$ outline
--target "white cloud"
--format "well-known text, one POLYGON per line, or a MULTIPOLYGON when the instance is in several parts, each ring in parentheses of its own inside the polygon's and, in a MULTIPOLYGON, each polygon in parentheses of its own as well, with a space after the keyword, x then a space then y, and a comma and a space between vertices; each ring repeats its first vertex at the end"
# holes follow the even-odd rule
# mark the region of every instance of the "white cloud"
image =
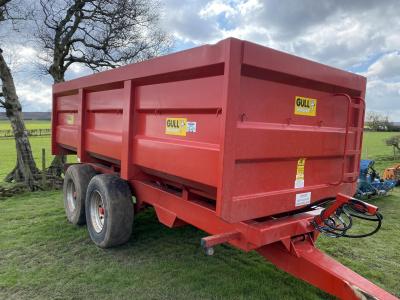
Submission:
POLYGON ((217 22, 212 22, 200 16, 199 12, 206 6, 207 1, 203 0, 198 1, 190 0, 192 1, 170 0, 165 3, 165 8, 160 21, 161 26, 169 33, 173 35, 178 40, 184 42, 189 42, 199 44, 204 43, 202 42, 212 40, 217 36, 219 36, 219 30, 217 22))
MULTIPOLYGON (((51 109, 52 94, 51 90, 52 86, 52 81, 50 76, 44 73, 40 66, 39 52, 33 47, 29 45, 23 45, 16 43, 12 44, 5 44, 3 56, 4 55, 11 70, 17 90, 17 94, 22 104, 24 111, 50 111, 51 109)), ((80 64, 72 64, 66 74, 66 78, 70 79, 90 74, 93 72, 90 69, 80 64)))
POLYGON ((391 121, 400 121, 400 82, 387 82, 377 79, 375 79, 368 82, 367 87, 367 107, 373 108, 372 110, 388 116, 391 121))
POLYGON ((400 82, 400 52, 396 51, 384 55, 374 63, 370 65, 366 74, 368 77, 375 78, 379 78, 383 80, 395 81, 400 82))
POLYGON ((368 0, 326 0, 322 1, 306 0, 301 1, 259 0, 239 0, 181 1, 174 0, 165 2, 166 11, 174 12, 164 24, 166 30, 171 32, 177 40, 189 45, 212 43, 230 36, 251 41, 347 70, 357 70, 360 74, 368 76, 367 101, 367 109, 390 114, 395 121, 400 121, 400 100, 398 87, 400 83, 400 19, 398 15, 400 4, 399 0, 384 0, 380 1, 368 0))
POLYGON ((30 71, 33 64, 37 63, 37 51, 32 47, 26 45, 18 44, 7 43, 1 46, 3 50, 3 55, 6 60, 8 65, 13 73, 18 72, 24 71, 28 67, 30 71))
POLYGON ((256 10, 262 9, 263 5, 259 0, 243 0, 245 1, 240 1, 237 6, 240 13, 240 14, 245 16, 248 15, 256 10))
POLYGON ((51 85, 45 83, 38 80, 28 80, 23 82, 17 82, 16 85, 18 95, 23 105, 25 111, 30 111, 34 107, 39 107, 47 111, 51 109, 52 94, 51 85))
POLYGON ((256 43, 260 43, 260 41, 269 46, 272 47, 274 42, 272 39, 268 30, 262 27, 260 27, 253 25, 244 25, 246 26, 239 27, 229 30, 222 30, 222 38, 227 38, 233 36, 240 39, 244 39, 249 40, 256 43))
POLYGON ((13 45, 13 47, 11 47, 11 50, 15 52, 18 57, 18 62, 22 63, 20 64, 31 63, 37 59, 37 52, 33 47, 21 45, 13 45))
POLYGON ((237 12, 233 7, 229 5, 228 1, 220 0, 214 0, 209 2, 200 10, 199 15, 204 18, 207 19, 214 16, 217 16, 222 13, 223 14, 227 17, 234 16, 237 12))

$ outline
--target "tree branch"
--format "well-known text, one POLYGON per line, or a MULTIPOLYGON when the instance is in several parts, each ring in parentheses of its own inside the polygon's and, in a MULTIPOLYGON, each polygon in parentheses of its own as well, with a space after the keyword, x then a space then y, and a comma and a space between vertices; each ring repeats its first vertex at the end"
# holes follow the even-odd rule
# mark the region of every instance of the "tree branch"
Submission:
POLYGON ((0 0, 0 8, 4 6, 9 2, 12 0, 0 0))
MULTIPOLYGON (((159 6, 156 0, 65 0, 61 1, 39 0, 42 7, 44 22, 37 21, 38 31, 37 37, 51 61, 47 66, 48 71, 56 82, 64 80, 64 74, 73 63, 85 65, 94 71, 116 67, 127 63, 136 62, 156 56, 169 50, 171 42, 167 34, 160 29, 157 23, 159 6), (55 3, 63 3, 63 5, 56 5, 55 3)), ((48 63, 48 58, 43 60, 48 63)))

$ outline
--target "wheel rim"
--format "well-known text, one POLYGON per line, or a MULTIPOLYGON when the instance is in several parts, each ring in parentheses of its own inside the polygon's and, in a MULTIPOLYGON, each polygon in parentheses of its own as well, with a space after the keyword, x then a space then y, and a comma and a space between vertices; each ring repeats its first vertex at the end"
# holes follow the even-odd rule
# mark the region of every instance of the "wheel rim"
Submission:
POLYGON ((91 193, 90 210, 91 222, 93 227, 96 232, 96 233, 100 233, 104 227, 105 211, 104 203, 101 194, 96 190, 91 193))
POLYGON ((76 208, 76 201, 77 195, 74 183, 71 179, 67 184, 67 189, 66 194, 67 199, 68 207, 70 211, 74 211, 76 208))

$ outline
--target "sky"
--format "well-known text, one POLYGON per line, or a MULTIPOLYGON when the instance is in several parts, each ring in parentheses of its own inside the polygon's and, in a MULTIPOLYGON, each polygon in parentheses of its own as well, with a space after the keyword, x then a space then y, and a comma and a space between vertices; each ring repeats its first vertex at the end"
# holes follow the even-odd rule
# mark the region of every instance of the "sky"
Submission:
MULTIPOLYGON (((368 80, 366 98, 368 111, 374 111, 388 116, 391 121, 400 122, 400 0, 252 0, 160 0, 161 6, 160 26, 175 40, 172 52, 179 51, 201 45, 215 43, 227 37, 234 37, 258 43, 272 48, 366 76, 368 80)), ((42 74, 37 66, 38 52, 33 45, 15 40, 9 45, 8 58, 15 73, 17 90, 25 111, 49 111, 51 107, 51 81, 49 77, 42 74)), ((73 64, 67 75, 68 80, 90 73, 87 69, 73 64)))

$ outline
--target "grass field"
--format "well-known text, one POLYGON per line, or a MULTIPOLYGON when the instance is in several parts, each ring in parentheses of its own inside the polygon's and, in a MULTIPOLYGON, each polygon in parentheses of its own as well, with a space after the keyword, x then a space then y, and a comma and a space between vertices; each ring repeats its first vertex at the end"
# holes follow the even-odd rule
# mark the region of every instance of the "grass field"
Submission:
MULTIPOLYGON (((115 249, 103 250, 93 246, 85 227, 76 227, 68 224, 64 215, 61 191, 42 191, 0 200, 0 299, 108 299, 112 298, 133 299, 332 299, 328 295, 278 270, 255 253, 244 253, 225 245, 216 247, 216 254, 211 257, 204 256, 200 247, 200 238, 206 234, 190 226, 170 230, 159 223, 151 208, 136 216, 134 224, 134 232, 128 244, 115 249)), ((321 249, 362 275, 400 297, 400 254, 398 250, 400 237, 400 190, 396 189, 391 196, 372 201, 379 206, 384 216, 383 228, 373 237, 358 240, 319 238, 318 245, 321 249)), ((384 134, 367 132, 363 144, 368 150, 368 158, 382 158, 378 164, 379 169, 393 162, 390 148, 384 145, 384 134)), ((12 167, 15 159, 12 140, 0 140, 0 177, 12 167)), ((35 157, 39 156, 41 147, 49 148, 49 138, 31 138, 35 157)))
POLYGON ((387 167, 397 162, 400 162, 400 154, 396 152, 396 159, 394 160, 392 147, 386 146, 385 140, 395 135, 400 135, 400 132, 365 132, 364 137, 362 151, 362 158, 367 159, 371 159, 375 160, 375 166, 377 170, 381 172, 387 167))
MULTIPOLYGON (((46 120, 26 120, 25 123, 27 129, 46 129, 51 128, 51 124, 50 121, 46 120)), ((7 130, 11 129, 11 127, 9 121, 5 120, 0 120, 0 130, 7 130)))
MULTIPOLYGON (((16 159, 15 144, 13 138, 0 138, 0 180, 2 180, 15 165, 16 159)), ((41 167, 41 150, 43 147, 46 151, 46 156, 47 164, 50 164, 51 159, 50 136, 36 136, 30 138, 31 145, 34 156, 36 162, 38 167, 41 167)), ((50 121, 43 121, 39 120, 31 121, 29 120, 25 122, 27 129, 43 129, 52 127, 50 121)), ((11 129, 9 121, 0 120, 0 130, 7 130, 11 129)))
MULTIPOLYGON (((15 144, 13 138, 0 138, 0 181, 2 181, 8 173, 15 165, 16 159, 15 144)), ((50 136, 30 136, 30 141, 34 157, 38 168, 41 168, 41 158, 42 154, 41 153, 43 147, 46 153, 46 166, 50 165, 52 159, 51 150, 50 136)), ((36 121, 26 121, 26 125, 27 129, 44 129, 52 127, 49 121, 36 121)), ((0 130, 12 129, 11 128, 8 121, 0 121, 0 130)), ((76 159, 75 156, 70 156, 68 161, 72 162, 76 159)))

